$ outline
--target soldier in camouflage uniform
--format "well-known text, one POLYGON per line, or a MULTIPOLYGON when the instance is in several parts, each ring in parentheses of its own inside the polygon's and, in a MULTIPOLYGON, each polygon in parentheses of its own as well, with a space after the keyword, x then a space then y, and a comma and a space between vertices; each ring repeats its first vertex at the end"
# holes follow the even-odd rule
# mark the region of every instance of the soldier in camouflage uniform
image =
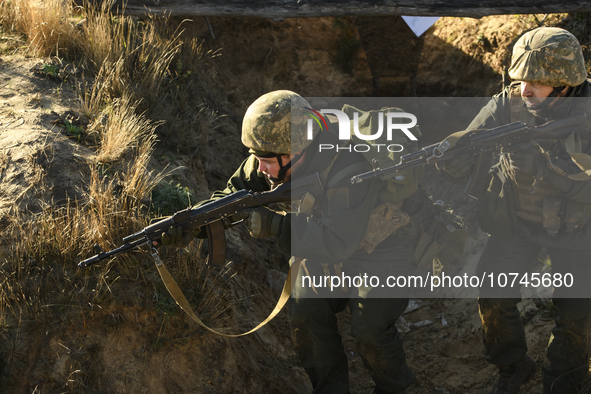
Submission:
MULTIPOLYGON (((587 275, 591 252, 591 225, 588 220, 591 206, 591 173, 588 162, 591 151, 591 107, 585 97, 591 97, 591 90, 580 45, 572 34, 560 28, 538 28, 523 35, 515 44, 509 76, 515 81, 487 104, 471 123, 467 129, 488 129, 519 120, 533 126, 582 112, 587 112, 586 126, 565 140, 539 140, 521 144, 511 153, 501 155, 500 162, 492 168, 488 187, 479 197, 478 213, 481 228, 491 234, 478 265, 477 273, 525 273, 538 258, 544 246, 551 259, 553 273, 567 273, 587 275)), ((492 393, 517 393, 521 384, 535 372, 535 362, 528 357, 525 333, 516 304, 521 300, 518 286, 509 291, 497 287, 481 289, 479 303, 486 360, 499 366, 500 373, 492 393)), ((542 368, 544 393, 576 393, 589 368, 587 349, 587 320, 591 310, 589 298, 578 298, 565 287, 555 287, 552 301, 558 310, 547 354, 550 364, 542 368)), ((466 180, 472 161, 466 156, 447 161, 441 170, 448 180, 458 183, 466 180)))
MULTIPOLYGON (((292 180, 292 174, 303 175, 319 171, 327 193, 316 198, 313 213, 298 213, 280 212, 264 207, 239 212, 234 219, 243 219, 252 237, 277 236, 280 247, 290 256, 292 248, 305 260, 299 266, 289 306, 293 343, 313 386, 313 394, 345 394, 349 392, 348 362, 338 330, 336 314, 349 306, 351 313, 351 332, 357 341, 357 349, 376 384, 375 393, 403 393, 416 378, 405 362, 401 337, 394 323, 408 305, 408 297, 401 293, 398 298, 377 298, 373 288, 335 289, 342 293, 338 298, 321 296, 326 289, 303 287, 301 278, 304 274, 322 276, 328 271, 333 274, 341 269, 351 276, 370 272, 374 275, 402 274, 413 269, 412 255, 418 235, 407 230, 405 238, 392 234, 370 249, 360 247, 370 234, 380 233, 369 228, 370 217, 380 202, 380 194, 386 183, 379 178, 353 186, 349 180, 351 176, 371 169, 370 165, 359 153, 337 154, 318 153, 319 143, 340 144, 336 133, 320 131, 313 141, 291 132, 291 124, 304 123, 306 119, 292 119, 291 106, 310 107, 301 96, 289 91, 275 91, 262 96, 249 107, 243 120, 242 141, 249 150, 250 155, 230 179, 225 190, 213 193, 212 200, 243 189, 259 192, 270 190, 278 184, 292 180)), ((403 201, 392 201, 410 216, 423 211, 428 204, 418 189, 418 180, 411 180, 415 192, 403 201)), ((162 243, 184 243, 167 237, 162 243)))

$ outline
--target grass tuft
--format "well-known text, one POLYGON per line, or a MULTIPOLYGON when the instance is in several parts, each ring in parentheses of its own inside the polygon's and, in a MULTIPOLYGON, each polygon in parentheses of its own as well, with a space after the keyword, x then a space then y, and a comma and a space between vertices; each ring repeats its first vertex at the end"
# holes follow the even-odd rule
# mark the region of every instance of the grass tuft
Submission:
MULTIPOLYGON (((57 355, 47 351, 48 342, 70 330, 77 333, 98 326, 101 314, 108 317, 110 306, 126 303, 162 317, 153 341, 160 346, 173 337, 172 328, 187 319, 169 297, 147 253, 130 253, 88 269, 79 269, 76 263, 95 254, 94 243, 108 251, 122 244, 122 238, 145 227, 149 221, 151 192, 169 173, 150 171, 150 161, 158 140, 180 152, 207 157, 207 145, 223 125, 217 109, 221 100, 215 92, 215 70, 210 60, 217 54, 204 50, 198 39, 182 40, 182 23, 175 27, 168 18, 152 18, 142 21, 110 13, 113 2, 109 0, 98 6, 75 7, 69 0, 13 0, 0 3, 0 27, 4 36, 10 36, 16 51, 44 58, 42 72, 54 77, 58 70, 53 66, 64 59, 84 72, 73 76, 80 95, 79 110, 88 120, 88 127, 83 131, 70 123, 63 123, 69 134, 92 140, 94 155, 89 155, 86 182, 79 187, 79 198, 57 206, 52 201, 40 202, 41 210, 35 213, 13 209, 11 216, 2 218, 0 236, 0 391, 29 392, 112 392, 108 380, 96 377, 101 370, 92 354, 74 335, 62 344, 61 356, 69 358, 61 373, 53 375, 57 355), (33 369, 38 373, 35 386, 24 387, 20 379, 33 369), (31 363, 47 357, 43 366, 31 363)), ((206 322, 218 327, 227 322, 229 299, 224 293, 223 275, 194 262, 201 255, 200 243, 194 242, 186 252, 160 250, 169 268, 195 309, 206 322)), ((0 176, 8 160, 0 154, 0 176)), ((128 324, 125 316, 120 319, 122 325, 128 324)), ((45 173, 39 172, 40 184, 45 173)))
POLYGON ((51 56, 66 57, 78 54, 79 48, 76 28, 67 18, 74 13, 73 2, 66 0, 13 0, 2 2, 0 20, 3 26, 8 25, 9 29, 24 36, 28 44, 28 49, 31 54, 38 56, 51 56))

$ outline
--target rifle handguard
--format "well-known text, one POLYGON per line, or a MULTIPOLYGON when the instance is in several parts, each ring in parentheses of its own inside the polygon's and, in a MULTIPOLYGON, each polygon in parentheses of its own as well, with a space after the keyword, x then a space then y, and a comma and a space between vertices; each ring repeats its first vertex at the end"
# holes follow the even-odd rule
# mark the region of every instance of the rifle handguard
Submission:
POLYGON ((350 181, 354 184, 377 177, 383 179, 414 167, 429 164, 433 164, 454 158, 459 155, 468 154, 475 156, 490 152, 498 152, 504 147, 536 139, 565 139, 574 131, 580 130, 585 126, 586 113, 580 113, 563 119, 553 120, 539 126, 529 126, 522 122, 516 122, 482 131, 476 130, 462 131, 451 134, 443 141, 423 148, 417 151, 402 156, 399 163, 385 169, 375 168, 371 171, 353 176, 350 181))

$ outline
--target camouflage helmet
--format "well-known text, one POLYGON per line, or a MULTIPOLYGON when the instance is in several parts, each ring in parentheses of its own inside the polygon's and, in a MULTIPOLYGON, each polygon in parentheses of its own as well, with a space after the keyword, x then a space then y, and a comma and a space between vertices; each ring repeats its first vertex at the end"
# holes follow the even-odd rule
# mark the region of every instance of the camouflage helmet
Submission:
POLYGON ((257 155, 274 154, 290 154, 299 152, 310 145, 311 141, 307 139, 304 127, 307 120, 302 111, 294 111, 292 120, 292 104, 296 108, 310 106, 306 100, 294 92, 286 90, 278 90, 266 94, 260 97, 249 106, 243 120, 241 141, 249 149, 249 153, 257 155), (292 133, 292 121, 295 126, 302 126, 302 133, 292 133))
POLYGON ((568 86, 576 86, 584 82, 587 76, 583 54, 580 44, 574 35, 564 29, 549 27, 541 27, 525 33, 516 43, 513 49, 512 60, 509 75, 513 80, 529 82, 553 87, 568 86))

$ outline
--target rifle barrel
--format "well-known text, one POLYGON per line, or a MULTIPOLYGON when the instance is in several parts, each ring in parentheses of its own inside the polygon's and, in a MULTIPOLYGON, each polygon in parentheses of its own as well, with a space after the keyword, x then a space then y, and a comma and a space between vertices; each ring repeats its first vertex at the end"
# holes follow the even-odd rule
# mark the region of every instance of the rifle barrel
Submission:
POLYGON ((149 241, 159 240, 163 232, 167 231, 170 226, 180 226, 185 233, 219 221, 224 221, 241 210, 265 205, 276 202, 286 202, 291 200, 292 192, 298 195, 302 195, 308 190, 313 190, 322 187, 318 174, 312 174, 292 184, 286 183, 270 191, 255 193, 245 190, 241 190, 218 199, 211 201, 196 208, 190 208, 180 211, 169 217, 158 221, 133 234, 123 238, 123 245, 108 252, 102 252, 81 262, 77 265, 82 268, 95 264, 103 260, 120 254, 129 252, 149 241))
POLYGON ((93 265, 105 259, 124 253, 128 252, 136 248, 147 241, 144 239, 139 239, 131 243, 126 243, 118 248, 112 250, 108 252, 100 253, 94 256, 80 262, 78 265, 79 268, 83 268, 88 266, 93 265))

